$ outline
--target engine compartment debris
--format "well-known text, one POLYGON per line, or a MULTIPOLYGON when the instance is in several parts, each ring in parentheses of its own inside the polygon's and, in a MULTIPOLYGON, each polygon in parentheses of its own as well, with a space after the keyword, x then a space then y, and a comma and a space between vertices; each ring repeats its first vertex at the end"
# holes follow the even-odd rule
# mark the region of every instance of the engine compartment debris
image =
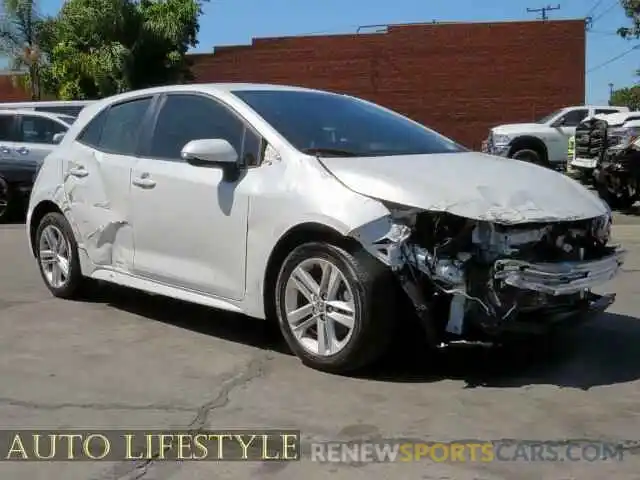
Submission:
POLYGON ((394 212, 388 234, 372 242, 369 248, 395 272, 434 343, 442 343, 444 337, 451 342, 466 340, 481 341, 521 326, 540 327, 566 317, 579 314, 612 302, 614 297, 603 298, 592 293, 591 289, 613 278, 624 261, 624 250, 610 245, 611 215, 585 220, 508 226, 459 217, 452 214, 402 209, 394 212))

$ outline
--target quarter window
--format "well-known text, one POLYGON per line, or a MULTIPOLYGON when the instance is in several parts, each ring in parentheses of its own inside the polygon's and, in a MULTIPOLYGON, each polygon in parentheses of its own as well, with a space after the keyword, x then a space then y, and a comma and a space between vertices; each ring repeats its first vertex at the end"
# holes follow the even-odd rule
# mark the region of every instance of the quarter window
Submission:
POLYGON ((204 96, 185 94, 176 94, 167 96, 158 117, 149 152, 150 157, 177 160, 181 158, 180 153, 185 144, 195 139, 225 139, 234 147, 239 154, 242 150, 243 136, 245 127, 243 121, 220 103, 204 96))
POLYGON ((63 133, 67 130, 65 126, 48 118, 36 116, 27 115, 22 117, 22 121, 20 122, 19 141, 27 143, 50 144, 54 143, 53 138, 56 133, 63 133))
POLYGON ((152 101, 151 97, 146 98, 138 99, 111 106, 107 112, 102 129, 98 146, 99 149, 109 153, 124 155, 136 155, 140 134, 146 113, 152 101))

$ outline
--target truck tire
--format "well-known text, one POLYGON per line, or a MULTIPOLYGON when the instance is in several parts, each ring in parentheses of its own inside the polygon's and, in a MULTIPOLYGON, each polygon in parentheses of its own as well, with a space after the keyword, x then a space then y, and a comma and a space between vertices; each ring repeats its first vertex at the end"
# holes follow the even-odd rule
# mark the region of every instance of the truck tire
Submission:
POLYGON ((545 165, 539 153, 532 149, 525 148, 521 149, 515 151, 511 156, 511 158, 539 165, 545 165))

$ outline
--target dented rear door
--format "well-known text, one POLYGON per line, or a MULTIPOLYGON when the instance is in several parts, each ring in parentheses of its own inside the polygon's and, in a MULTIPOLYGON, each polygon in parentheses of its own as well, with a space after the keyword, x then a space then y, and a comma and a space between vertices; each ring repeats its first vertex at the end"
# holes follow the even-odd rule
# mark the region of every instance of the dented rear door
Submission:
POLYGON ((69 153, 63 156, 63 172, 65 196, 68 203, 68 215, 76 232, 80 248, 84 249, 93 263, 98 267, 115 268, 121 271, 131 272, 133 264, 134 246, 131 219, 131 172, 138 160, 136 154, 141 129, 152 102, 151 96, 115 105, 95 117, 69 147, 69 153))

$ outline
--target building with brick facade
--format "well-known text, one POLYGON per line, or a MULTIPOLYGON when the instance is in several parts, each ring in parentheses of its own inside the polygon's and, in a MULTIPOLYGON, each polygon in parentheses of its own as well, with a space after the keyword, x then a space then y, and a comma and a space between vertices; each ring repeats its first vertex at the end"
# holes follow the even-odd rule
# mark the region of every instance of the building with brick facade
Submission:
MULTIPOLYGON (((391 25, 375 33, 254 39, 250 45, 218 47, 213 53, 191 54, 196 82, 260 82, 298 85, 357 95, 396 110, 472 148, 478 148, 492 125, 535 120, 560 107, 584 103, 585 93, 585 59, 586 37, 584 20, 559 20, 486 23, 448 23, 391 25)), ((14 94, 0 83, 0 101, 14 94)))

